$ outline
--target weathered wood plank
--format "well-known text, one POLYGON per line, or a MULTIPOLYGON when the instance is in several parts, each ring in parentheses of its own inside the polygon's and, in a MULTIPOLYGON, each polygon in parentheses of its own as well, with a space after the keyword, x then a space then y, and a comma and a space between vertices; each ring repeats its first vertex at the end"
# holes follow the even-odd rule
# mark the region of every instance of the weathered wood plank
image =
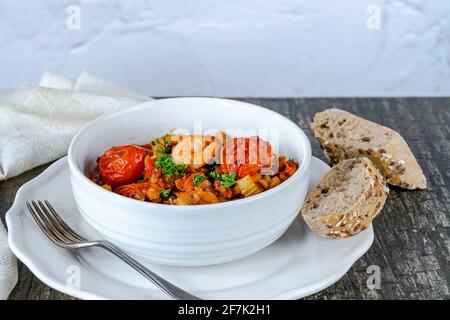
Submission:
MULTIPOLYGON (((369 252, 359 260, 340 281, 319 293, 306 299, 450 299, 450 198, 449 194, 450 176, 450 98, 354 98, 340 99, 239 99, 265 106, 290 118, 304 130, 310 138, 314 155, 324 160, 323 154, 309 129, 309 125, 315 112, 331 107, 339 107, 395 129, 404 136, 425 172, 429 185, 426 191, 409 191, 393 188, 381 215, 374 221, 375 241, 369 252), (372 290, 365 285, 369 275, 366 268, 371 265, 378 265, 381 271, 381 288, 372 290)), ((26 267, 19 262, 19 282, 9 299, 70 299, 72 298, 49 288, 32 275, 26 267)), ((0 215, 4 220, 4 215, 12 203, 17 189, 24 183, 43 171, 48 166, 42 166, 17 177, 0 183, 0 215)))

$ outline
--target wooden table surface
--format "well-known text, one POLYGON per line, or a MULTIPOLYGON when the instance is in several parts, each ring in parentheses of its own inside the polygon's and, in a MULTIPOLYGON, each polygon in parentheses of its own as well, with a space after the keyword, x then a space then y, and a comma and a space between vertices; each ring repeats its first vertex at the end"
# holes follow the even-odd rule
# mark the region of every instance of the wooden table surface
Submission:
MULTIPOLYGON (((313 155, 324 160, 323 153, 308 127, 314 113, 330 107, 338 107, 392 128, 400 133, 405 138, 423 169, 428 181, 428 189, 423 191, 407 191, 393 187, 381 215, 374 220, 375 239, 371 248, 362 258, 358 260, 343 278, 330 287, 306 299, 450 299, 450 197, 449 193, 450 177, 450 98, 328 98, 326 99, 238 99, 260 105, 274 110, 293 120, 307 133, 312 144, 313 155), (381 284, 380 289, 369 289, 366 283, 369 276, 366 269, 372 265, 380 266, 381 284)), ((19 281, 9 299, 73 299, 68 296, 50 288, 38 280, 23 264, 19 261, 19 281)), ((12 204, 17 189, 23 184, 43 171, 47 164, 8 180, 0 183, 0 215, 4 223, 4 215, 12 204)))

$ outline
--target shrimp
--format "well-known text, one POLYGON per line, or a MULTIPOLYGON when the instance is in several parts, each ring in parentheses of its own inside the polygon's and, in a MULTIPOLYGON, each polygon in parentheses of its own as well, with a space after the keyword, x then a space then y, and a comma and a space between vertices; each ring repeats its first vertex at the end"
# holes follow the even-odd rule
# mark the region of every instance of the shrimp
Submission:
POLYGON ((220 144, 224 145, 229 138, 226 134, 226 133, 222 131, 219 131, 215 133, 214 136, 215 141, 219 143, 220 144))
POLYGON ((186 136, 179 134, 173 134, 169 136, 169 140, 171 143, 173 145, 180 142, 181 141, 185 138, 186 138, 186 136))
POLYGON ((224 136, 224 132, 219 132, 212 136, 205 136, 197 135, 185 136, 177 141, 179 141, 172 149, 172 159, 175 164, 187 164, 193 169, 197 169, 201 167, 212 160, 215 156, 219 154, 219 149, 223 146, 224 136))
POLYGON ((217 142, 213 141, 203 149, 203 154, 202 152, 203 159, 203 163, 208 163, 217 155, 219 155, 219 151, 222 145, 217 142))
POLYGON ((204 136, 208 143, 207 145, 203 150, 203 162, 205 163, 209 163, 213 160, 217 163, 219 163, 220 158, 214 158, 220 156, 220 152, 223 147, 225 144, 227 138, 226 134, 222 131, 218 131, 218 132, 211 136, 212 135, 204 136))
POLYGON ((172 149, 172 159, 175 164, 186 164, 190 165, 194 170, 200 167, 204 164, 202 160, 202 154, 203 150, 206 146, 206 141, 204 141, 203 136, 196 135, 185 137, 176 144, 172 149))

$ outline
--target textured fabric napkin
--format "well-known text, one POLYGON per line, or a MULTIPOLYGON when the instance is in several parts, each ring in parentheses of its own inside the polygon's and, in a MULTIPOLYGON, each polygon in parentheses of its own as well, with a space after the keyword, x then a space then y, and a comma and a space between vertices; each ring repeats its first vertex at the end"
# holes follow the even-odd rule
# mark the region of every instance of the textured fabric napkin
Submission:
POLYGON ((17 264, 15 258, 11 252, 8 246, 7 233, 1 221, 0 222, 0 300, 3 300, 7 298, 17 282, 18 278, 17 264))
MULTIPOLYGON (((38 86, 24 86, 16 90, 0 90, 0 180, 4 180, 40 165, 44 164, 64 156, 67 152, 71 139, 80 128, 94 119, 107 113, 130 107, 144 101, 151 100, 148 97, 106 81, 83 71, 76 81, 70 80, 49 72, 45 72, 38 86)), ((8 247, 6 230, 0 220, 0 299, 6 299, 17 282, 17 268, 15 259, 8 247)))

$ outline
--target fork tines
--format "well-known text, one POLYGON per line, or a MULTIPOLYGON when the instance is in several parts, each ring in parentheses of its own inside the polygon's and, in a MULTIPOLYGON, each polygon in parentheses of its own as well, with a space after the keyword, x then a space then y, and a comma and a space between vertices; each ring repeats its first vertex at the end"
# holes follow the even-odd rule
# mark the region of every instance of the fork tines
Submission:
POLYGON ((56 244, 61 246, 65 246, 84 241, 86 240, 69 227, 62 219, 48 201, 41 202, 40 200, 36 202, 31 200, 31 205, 27 200, 26 204, 29 211, 39 227, 50 240, 56 244))

